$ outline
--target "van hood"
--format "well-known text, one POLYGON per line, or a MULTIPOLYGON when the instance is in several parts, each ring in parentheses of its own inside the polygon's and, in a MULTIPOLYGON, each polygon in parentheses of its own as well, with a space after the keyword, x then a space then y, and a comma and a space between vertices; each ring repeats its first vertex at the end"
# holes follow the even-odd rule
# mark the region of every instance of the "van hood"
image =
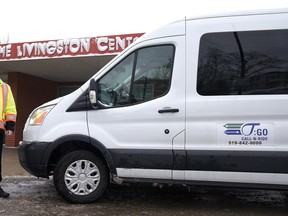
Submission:
POLYGON ((63 98, 64 97, 60 97, 58 98, 57 98, 53 100, 47 102, 41 105, 40 107, 52 105, 55 105, 59 103, 63 98))

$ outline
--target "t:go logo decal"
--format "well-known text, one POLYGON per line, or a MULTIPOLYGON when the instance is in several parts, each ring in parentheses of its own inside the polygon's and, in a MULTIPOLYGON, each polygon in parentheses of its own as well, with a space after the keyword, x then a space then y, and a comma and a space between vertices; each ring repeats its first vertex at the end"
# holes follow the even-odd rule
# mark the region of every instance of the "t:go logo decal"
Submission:
POLYGON ((241 123, 228 123, 223 126, 228 130, 225 130, 224 133, 228 135, 232 135, 253 136, 268 136, 268 130, 269 129, 260 127, 260 123, 245 123, 247 124, 241 123))

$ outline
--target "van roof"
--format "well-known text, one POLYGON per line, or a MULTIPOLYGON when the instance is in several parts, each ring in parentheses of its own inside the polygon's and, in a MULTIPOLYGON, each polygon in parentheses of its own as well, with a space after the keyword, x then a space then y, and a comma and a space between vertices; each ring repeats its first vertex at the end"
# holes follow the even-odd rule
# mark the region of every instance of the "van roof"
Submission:
POLYGON ((217 13, 213 14, 213 13, 206 14, 194 16, 190 16, 167 24, 159 28, 145 34, 140 38, 139 42, 142 41, 154 38, 158 38, 176 35, 184 35, 185 33, 184 25, 185 19, 188 21, 204 19, 219 18, 228 17, 245 16, 258 15, 271 14, 275 14, 288 13, 288 8, 277 8, 273 9, 267 9, 249 10, 235 11, 229 12, 217 13))
MULTIPOLYGON (((272 9, 267 9, 249 10, 236 11, 217 13, 212 13, 195 16, 190 16, 186 18, 186 20, 204 19, 215 18, 225 17, 240 16, 249 16, 254 15, 269 14, 273 14, 288 13, 288 8, 276 8, 272 9)), ((183 21, 184 19, 180 19, 182 20, 177 20, 179 21, 183 21)))

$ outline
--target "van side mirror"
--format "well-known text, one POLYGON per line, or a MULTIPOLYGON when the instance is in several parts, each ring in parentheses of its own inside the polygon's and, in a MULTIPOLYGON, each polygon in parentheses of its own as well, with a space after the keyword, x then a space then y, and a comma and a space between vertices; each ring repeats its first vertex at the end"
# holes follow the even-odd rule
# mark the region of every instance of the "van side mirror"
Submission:
POLYGON ((90 81, 89 92, 89 96, 90 104, 91 102, 93 108, 97 107, 97 83, 93 78, 90 81))

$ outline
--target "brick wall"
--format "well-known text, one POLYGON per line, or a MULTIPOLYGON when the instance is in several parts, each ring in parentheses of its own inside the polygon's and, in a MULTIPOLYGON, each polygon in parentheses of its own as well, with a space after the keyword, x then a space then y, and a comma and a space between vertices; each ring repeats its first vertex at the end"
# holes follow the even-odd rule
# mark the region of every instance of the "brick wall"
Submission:
POLYGON ((6 138, 6 143, 5 141, 6 146, 13 147, 17 147, 19 143, 23 138, 23 131, 25 123, 30 113, 38 106, 44 103, 57 97, 57 90, 58 84, 55 82, 28 75, 22 73, 14 72, 9 72, 8 75, 8 83, 11 87, 15 99, 17 110, 17 120, 15 134, 6 138))

